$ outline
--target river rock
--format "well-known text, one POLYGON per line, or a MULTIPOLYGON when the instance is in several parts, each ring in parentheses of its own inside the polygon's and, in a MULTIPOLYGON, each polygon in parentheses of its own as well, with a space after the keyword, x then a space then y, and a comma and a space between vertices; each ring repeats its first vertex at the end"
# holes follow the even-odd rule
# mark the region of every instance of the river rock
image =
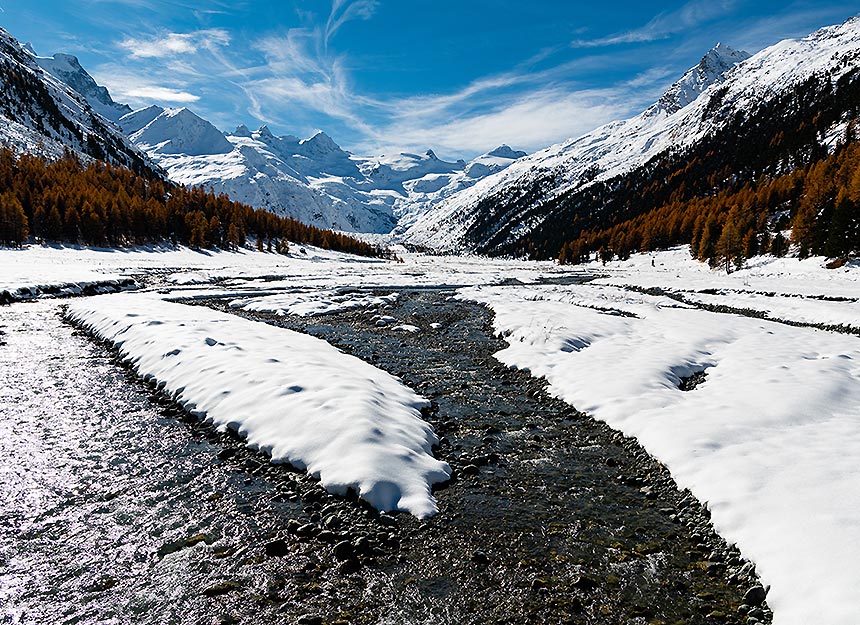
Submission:
POLYGON ((752 606, 759 606, 766 600, 766 590, 760 585, 756 585, 748 589, 743 598, 745 604, 752 606))

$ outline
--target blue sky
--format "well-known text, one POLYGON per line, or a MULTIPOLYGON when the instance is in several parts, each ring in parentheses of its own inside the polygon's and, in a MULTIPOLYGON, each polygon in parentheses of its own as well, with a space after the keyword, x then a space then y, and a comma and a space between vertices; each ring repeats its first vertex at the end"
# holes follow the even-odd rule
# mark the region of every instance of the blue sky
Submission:
POLYGON ((433 148, 440 156, 469 158, 504 143, 529 152, 585 132, 605 122, 638 113, 717 42, 753 52, 787 37, 803 36, 824 25, 840 22, 859 12, 856 1, 693 0, 664 2, 521 0, 286 0, 270 2, 207 0, 0 0, 0 25, 44 55, 67 51, 78 56, 83 66, 120 101, 136 107, 152 104, 188 107, 227 131, 242 123, 254 128, 266 122, 275 133, 308 136, 323 129, 346 149, 365 154, 433 148))

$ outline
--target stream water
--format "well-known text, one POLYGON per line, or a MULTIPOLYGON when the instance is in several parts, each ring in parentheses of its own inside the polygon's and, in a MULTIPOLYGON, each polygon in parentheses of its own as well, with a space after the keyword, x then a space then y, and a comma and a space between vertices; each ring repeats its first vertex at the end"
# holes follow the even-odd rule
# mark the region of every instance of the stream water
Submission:
POLYGON ((137 379, 107 349, 62 321, 60 302, 46 300, 3 307, 0 328, 0 624, 193 623, 377 623, 381 624, 576 623, 643 625, 653 623, 746 623, 737 611, 745 590, 757 581, 750 567, 712 531, 705 511, 639 445, 545 394, 543 382, 499 365, 491 356, 504 344, 492 335, 490 312, 481 307, 451 300, 442 291, 404 291, 395 309, 384 311, 422 329, 414 336, 376 327, 365 310, 309 320, 259 315, 254 319, 315 334, 399 376, 435 403, 426 416, 443 438, 438 454, 455 467, 456 480, 436 492, 441 514, 424 523, 406 515, 379 515, 357 501, 332 497, 301 473, 271 465, 235 438, 193 421, 137 379))

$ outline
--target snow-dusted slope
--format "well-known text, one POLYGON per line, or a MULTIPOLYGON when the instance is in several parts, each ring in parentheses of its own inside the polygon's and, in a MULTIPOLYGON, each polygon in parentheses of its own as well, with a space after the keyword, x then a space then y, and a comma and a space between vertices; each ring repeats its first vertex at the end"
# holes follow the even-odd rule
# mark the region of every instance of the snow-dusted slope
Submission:
POLYGON ((58 73, 68 72, 70 77, 83 81, 81 88, 85 90, 95 85, 87 83, 74 67, 81 68, 73 57, 58 56, 51 59, 36 57, 31 47, 23 45, 4 30, 0 28, 0 141, 18 152, 36 153, 52 158, 59 158, 67 148, 87 157, 95 157, 139 169, 152 167, 150 161, 127 140, 118 128, 91 106, 85 97, 41 66, 41 61, 58 73))
MULTIPOLYGON (((156 106, 145 110, 148 114, 157 113, 146 125, 136 130, 124 117, 119 120, 121 126, 135 144, 152 155, 161 154, 177 155, 182 154, 191 156, 224 154, 232 151, 233 147, 220 131, 211 124, 185 108, 171 109, 161 109, 156 106)), ((132 121, 137 122, 142 121, 140 116, 135 116, 132 121)))
POLYGON ((692 103, 710 86, 722 82, 724 74, 738 64, 751 57, 748 53, 735 50, 728 46, 719 43, 706 54, 698 65, 690 70, 678 81, 671 86, 655 105, 648 110, 653 114, 663 112, 667 114, 672 114, 692 103))
MULTIPOLYGON (((803 39, 783 41, 751 57, 722 45, 715 47, 653 106, 637 117, 610 123, 582 137, 559 144, 519 160, 501 173, 485 178, 471 188, 448 198, 414 224, 404 235, 407 240, 442 249, 468 248, 475 243, 467 240, 466 234, 480 216, 479 202, 514 195, 528 189, 534 194, 528 199, 532 208, 570 191, 635 170, 653 157, 669 149, 677 150, 692 146, 714 133, 738 112, 750 111, 784 93, 813 76, 827 72, 834 81, 857 66, 860 61, 860 18, 852 18, 843 24, 825 28, 803 39)), ((509 240, 528 233, 546 217, 531 211, 528 216, 521 212, 508 213, 496 227, 510 229, 509 240)))
POLYGON ((133 111, 128 105, 115 102, 105 87, 98 85, 95 81, 83 68, 76 57, 71 55, 58 53, 51 57, 35 57, 36 63, 46 71, 84 97, 93 109, 105 118, 115 122, 122 116, 133 111))
POLYGON ((447 196, 470 186, 478 180, 507 166, 525 154, 503 146, 469 163, 442 161, 430 150, 425 155, 405 154, 376 157, 358 157, 343 150, 323 131, 304 141, 292 135, 275 136, 265 125, 255 132, 241 125, 232 133, 223 134, 211 124, 187 109, 165 109, 154 106, 124 115, 118 123, 134 142, 167 171, 172 180, 183 184, 203 186, 227 194, 233 199, 320 227, 353 232, 389 233, 399 221, 407 223, 447 196))

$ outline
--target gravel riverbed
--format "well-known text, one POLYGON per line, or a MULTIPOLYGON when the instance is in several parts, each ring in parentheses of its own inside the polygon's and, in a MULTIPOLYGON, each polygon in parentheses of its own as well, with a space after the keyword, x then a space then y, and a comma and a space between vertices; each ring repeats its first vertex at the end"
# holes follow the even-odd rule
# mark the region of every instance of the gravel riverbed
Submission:
MULTIPOLYGON (((492 355, 506 345, 492 333, 492 313, 484 307, 451 299, 449 291, 401 291, 398 303, 390 308, 307 318, 241 313, 249 317, 317 336, 396 375, 434 402, 426 416, 443 440, 437 455, 455 467, 455 481, 437 493, 441 513, 425 524, 400 514, 397 518, 398 559, 383 560, 357 575, 372 588, 385 588, 384 597, 376 596, 381 614, 397 614, 391 622, 497 623, 722 623, 769 622, 771 613, 747 592, 758 585, 753 568, 712 530, 707 511, 687 492, 679 491, 668 472, 635 442, 545 393, 545 382, 499 364, 492 355), (396 320, 378 328, 377 315, 391 316, 396 320), (420 330, 412 333, 394 329, 398 325, 416 326, 420 330)), ((224 303, 209 303, 226 310, 224 303)))
POLYGON ((452 464, 456 478, 435 492, 441 513, 425 522, 406 515, 380 515, 355 499, 330 496, 303 473, 271 464, 232 435, 213 431, 135 378, 107 349, 61 321, 59 302, 45 301, 8 306, 0 323, 0 476, 5 486, 0 493, 0 623, 383 623, 387 624, 550 623, 765 623, 771 620, 753 567, 712 531, 706 510, 687 492, 679 491, 665 469, 634 442, 545 394, 545 383, 500 365, 491 355, 505 345, 492 335, 491 312, 480 306, 451 300, 443 290, 404 291, 394 308, 305 319, 255 314, 254 319, 314 334, 400 377, 434 402, 425 415, 443 439, 436 455, 452 464), (414 334, 375 325, 373 311, 420 328, 414 334))

